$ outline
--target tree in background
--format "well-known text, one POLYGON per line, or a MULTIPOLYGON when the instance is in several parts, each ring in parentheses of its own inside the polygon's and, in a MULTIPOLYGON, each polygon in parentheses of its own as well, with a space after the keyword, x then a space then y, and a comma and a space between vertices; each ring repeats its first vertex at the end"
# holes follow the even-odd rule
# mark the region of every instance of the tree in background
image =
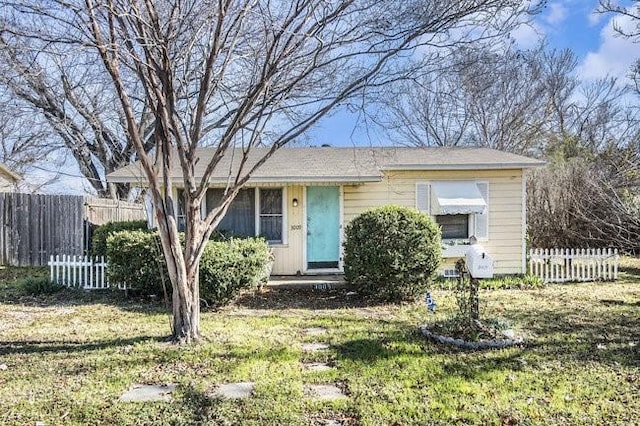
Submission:
MULTIPOLYGON (((531 2, 512 0, 478 0, 467 2, 431 1, 349 0, 334 3, 321 0, 275 1, 249 0, 177 0, 157 2, 146 0, 123 0, 47 1, 26 0, 6 2, 2 36, 10 46, 20 46, 23 41, 36 41, 44 52, 81 51, 80 62, 60 61, 65 67, 70 63, 89 67, 91 79, 111 88, 117 96, 111 106, 139 160, 152 199, 173 292, 173 338, 184 343, 198 338, 200 317, 198 275, 199 263, 207 240, 225 214, 232 200, 250 177, 276 150, 299 137, 337 106, 369 89, 373 90, 405 76, 419 65, 415 58, 437 60, 420 46, 463 43, 504 30, 531 2), (237 169, 229 171, 228 185, 219 204, 202 219, 200 208, 211 176, 225 156, 237 155, 237 169), (173 170, 180 168, 186 229, 184 244, 180 243, 173 197, 173 170), (197 148, 203 145, 215 148, 215 155, 196 177, 195 166, 201 160, 197 148), (262 158, 250 158, 251 149, 259 144, 271 147, 262 158), (149 138, 143 125, 145 110, 154 119, 149 138)), ((48 62, 39 66, 48 69, 56 65, 48 62)), ((85 140, 81 153, 90 148, 85 140)), ((93 89, 86 98, 96 94, 93 89)))
POLYGON ((394 141, 415 146, 483 146, 546 159, 550 163, 547 168, 532 172, 528 179, 528 230, 530 244, 535 247, 570 247, 613 246, 630 251, 640 251, 638 197, 640 185, 638 139, 640 132, 638 110, 627 106, 630 91, 615 79, 606 78, 590 83, 580 82, 576 76, 577 60, 572 52, 551 50, 543 45, 531 50, 521 51, 508 46, 455 49, 435 74, 427 72, 412 80, 404 80, 392 85, 393 96, 385 97, 380 122, 387 128, 394 141))

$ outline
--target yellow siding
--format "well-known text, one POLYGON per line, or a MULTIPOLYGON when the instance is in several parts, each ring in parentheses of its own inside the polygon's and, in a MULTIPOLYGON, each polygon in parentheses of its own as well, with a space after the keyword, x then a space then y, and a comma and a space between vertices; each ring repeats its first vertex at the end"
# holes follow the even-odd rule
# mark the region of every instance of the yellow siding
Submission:
POLYGON ((302 224, 303 218, 302 214, 303 210, 303 186, 288 186, 286 191, 287 195, 286 205, 287 215, 286 243, 281 245, 273 245, 272 248, 275 259, 272 273, 275 275, 292 275, 303 270, 303 245, 302 224), (293 208, 293 199, 298 199, 298 206, 293 208))
MULTIPOLYGON (((415 186, 417 182, 425 182, 439 180, 481 180, 489 182, 489 240, 480 242, 495 261, 494 273, 501 274, 522 273, 523 240, 522 201, 522 170, 459 171, 399 171, 387 172, 382 182, 344 187, 344 218, 346 223, 368 208, 388 204, 394 204, 415 207, 415 186)), ((447 259, 446 266, 454 263, 456 259, 447 259)))

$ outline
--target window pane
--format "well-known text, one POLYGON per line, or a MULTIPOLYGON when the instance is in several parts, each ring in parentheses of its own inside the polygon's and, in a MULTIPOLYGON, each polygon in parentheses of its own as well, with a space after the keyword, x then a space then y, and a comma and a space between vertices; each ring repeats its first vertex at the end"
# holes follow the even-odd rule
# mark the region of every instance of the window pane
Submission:
POLYGON ((282 191, 281 187, 276 189, 260 189, 260 214, 282 214, 282 191))
POLYGON ((282 242, 282 216, 260 216, 260 235, 264 237, 267 241, 274 242, 282 242))
MULTIPOLYGON (((225 216, 217 227, 217 231, 233 236, 244 237, 255 235, 255 193, 253 188, 239 190, 240 191, 229 207, 225 216)), ((212 188, 207 191, 207 213, 220 204, 224 193, 224 189, 212 188)))
POLYGON ((441 226, 443 239, 464 239, 469 237, 469 215, 438 215, 436 218, 436 222, 441 226))
POLYGON ((185 211, 184 206, 185 202, 184 201, 184 189, 177 189, 177 205, 178 209, 177 214, 177 223, 178 231, 184 232, 186 228, 185 211))

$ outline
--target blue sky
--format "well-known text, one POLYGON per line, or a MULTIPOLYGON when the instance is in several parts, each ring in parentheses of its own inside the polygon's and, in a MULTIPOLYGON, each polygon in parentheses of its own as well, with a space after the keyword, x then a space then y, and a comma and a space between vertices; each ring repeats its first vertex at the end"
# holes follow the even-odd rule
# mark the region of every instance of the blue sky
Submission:
MULTIPOLYGON (((589 81, 608 76, 618 77, 623 84, 633 60, 640 58, 640 45, 618 36, 613 29, 614 19, 621 28, 631 29, 633 24, 630 20, 610 15, 594 13, 598 5, 598 0, 558 0, 548 2, 542 12, 529 24, 521 26, 511 34, 517 45, 523 48, 535 47, 542 39, 546 39, 549 46, 557 49, 570 48, 577 55, 579 62, 577 73, 582 80, 589 81)), ((368 144, 385 145, 390 144, 378 135, 369 136, 362 126, 355 126, 360 116, 344 111, 340 111, 324 119, 308 136, 305 143, 319 145, 326 143, 336 146, 364 145, 368 144)), ((64 177, 49 191, 63 193, 83 193, 90 187, 83 179, 64 177)), ((72 165, 66 170, 70 172, 76 166, 72 165)))

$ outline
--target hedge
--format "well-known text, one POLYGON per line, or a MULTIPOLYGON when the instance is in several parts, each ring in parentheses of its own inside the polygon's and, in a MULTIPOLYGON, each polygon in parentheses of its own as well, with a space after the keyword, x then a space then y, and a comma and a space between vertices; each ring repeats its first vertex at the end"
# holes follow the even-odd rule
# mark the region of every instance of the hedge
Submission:
POLYGON ((441 260, 441 232, 439 227, 429 216, 414 209, 398 206, 386 206, 366 211, 351 221, 345 230, 344 254, 345 276, 348 283, 362 295, 387 302, 395 302, 414 299, 423 295, 436 277, 441 260))
POLYGON ((141 221, 127 221, 109 222, 96 228, 93 233, 91 243, 91 249, 90 251, 92 256, 106 256, 107 248, 107 238, 112 234, 116 232, 122 231, 147 230, 147 222, 143 220, 141 221))
MULTIPOLYGON (((244 239, 230 239, 226 241, 208 241, 200 263, 200 298, 212 305, 219 306, 229 302, 243 290, 255 289, 268 279, 267 268, 271 260, 269 247, 262 238, 248 238, 244 239)), ((110 282, 127 283, 132 290, 149 295, 154 294, 163 295, 162 281, 164 277, 167 292, 171 293, 171 285, 161 249, 160 239, 156 232, 144 231, 123 231, 112 234, 107 240, 107 249, 108 271, 110 282)))

